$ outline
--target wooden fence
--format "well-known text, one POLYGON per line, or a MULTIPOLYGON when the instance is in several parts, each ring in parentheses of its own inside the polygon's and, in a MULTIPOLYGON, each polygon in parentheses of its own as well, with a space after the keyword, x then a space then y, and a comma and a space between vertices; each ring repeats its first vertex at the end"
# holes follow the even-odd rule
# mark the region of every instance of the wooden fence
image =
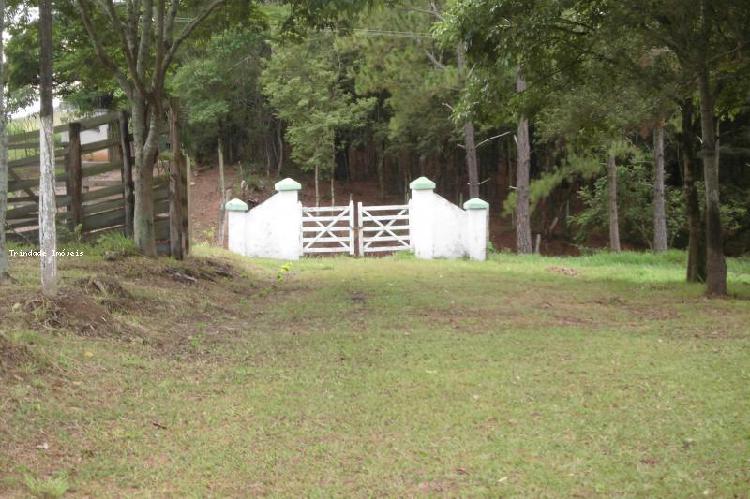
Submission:
MULTIPOLYGON (((55 137, 55 185, 58 228, 64 226, 71 231, 80 230, 82 237, 89 238, 104 231, 118 230, 132 237, 134 204, 133 191, 131 137, 128 133, 128 118, 125 112, 115 112, 54 127, 55 137), (101 130, 102 125, 107 125, 107 138, 83 142, 84 131, 101 130), (67 140, 61 140, 60 134, 67 134, 67 140)), ((38 243, 39 132, 33 131, 9 136, 9 157, 20 156, 9 161, 9 193, 6 232, 8 240, 38 243)), ((170 165, 170 171, 160 175, 157 167, 153 188, 156 238, 159 254, 170 254, 170 210, 181 218, 175 226, 187 228, 187 198, 183 195, 174 195, 174 191, 186 192, 187 175, 179 175, 179 165, 170 165), (180 203, 179 209, 170 206, 170 201, 180 203), (173 180, 170 186, 170 172, 173 180)), ((188 241, 184 234, 177 234, 184 241, 188 241)))

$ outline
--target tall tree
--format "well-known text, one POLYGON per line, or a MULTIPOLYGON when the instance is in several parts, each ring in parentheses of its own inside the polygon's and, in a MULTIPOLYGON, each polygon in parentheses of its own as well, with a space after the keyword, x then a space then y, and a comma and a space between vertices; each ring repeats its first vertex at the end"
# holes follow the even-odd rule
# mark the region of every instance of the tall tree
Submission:
POLYGON ((39 232, 42 292, 48 296, 55 296, 57 292, 56 233, 55 221, 56 207, 55 194, 53 112, 52 85, 52 0, 39 0, 39 34, 40 56, 39 90, 40 96, 40 171, 39 198, 39 232))
POLYGON ((654 227, 653 250, 656 252, 662 252, 667 250, 667 223, 665 193, 665 174, 664 145, 664 137, 665 133, 663 123, 658 123, 653 132, 654 138, 654 178, 653 201, 653 213, 654 227))
POLYGON ((607 177, 608 199, 609 240, 610 250, 614 252, 621 252, 618 201, 618 176, 616 160, 616 155, 614 151, 610 151, 607 155, 607 177))
MULTIPOLYGON (((531 229, 530 204, 530 158, 531 160, 529 125, 528 117, 521 112, 518 118, 517 139, 517 145, 516 202, 516 232, 517 252, 523 254, 529 254, 533 252, 531 229)), ((527 90, 527 85, 519 68, 517 74, 516 89, 520 95, 527 90)))
POLYGON ((682 100, 681 109, 682 129, 680 135, 682 157, 683 191, 688 232, 688 259, 686 275, 687 282, 704 282, 706 277, 706 255, 704 230, 701 215, 699 195, 697 185, 699 178, 699 168, 696 150, 697 136, 694 130, 694 106, 692 97, 682 100))
POLYGON ((164 119, 165 79, 179 49, 192 32, 227 0, 212 0, 204 4, 182 30, 177 30, 177 20, 181 5, 181 0, 126 0, 122 3, 111 0, 75 0, 83 24, 99 60, 112 74, 127 97, 132 117, 135 183, 134 239, 141 252, 148 256, 156 256, 154 223, 153 176, 159 141, 164 119), (106 35, 115 32, 117 43, 108 45, 106 35))
MULTIPOLYGON (((316 205, 320 205, 321 195, 319 186, 321 173, 333 180, 338 147, 337 134, 343 129, 351 129, 362 125, 367 115, 374 106, 376 99, 371 97, 363 98, 357 96, 344 86, 344 69, 341 62, 342 57, 334 34, 326 30, 299 43, 287 43, 275 47, 274 56, 269 60, 262 77, 264 91, 279 117, 287 123, 286 136, 292 147, 292 157, 306 170, 315 172, 316 205)), ((331 198, 335 195, 332 189, 331 198)))
POLYGON ((9 264, 6 243, 5 229, 8 198, 8 136, 7 127, 6 96, 6 77, 4 51, 4 42, 6 7, 6 0, 0 0, 0 284, 4 283, 9 277, 9 264))
MULTIPOLYGON (((476 147, 475 136, 475 128, 472 119, 466 119, 463 124, 464 144, 466 155, 466 163, 469 182, 469 190, 470 198, 479 198, 479 170, 476 147)), ((456 53, 457 55, 457 64, 460 86, 464 87, 466 78, 465 57, 465 50, 464 43, 462 42, 457 45, 456 53)))

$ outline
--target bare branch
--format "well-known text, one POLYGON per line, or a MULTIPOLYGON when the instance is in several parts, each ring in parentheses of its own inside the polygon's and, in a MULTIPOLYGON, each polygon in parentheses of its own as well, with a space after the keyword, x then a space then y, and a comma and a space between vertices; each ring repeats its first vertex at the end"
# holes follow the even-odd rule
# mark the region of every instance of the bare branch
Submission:
POLYGON ((127 77, 119 68, 105 50, 102 42, 99 38, 91 20, 90 12, 91 7, 87 0, 78 0, 76 2, 85 29, 94 46, 95 51, 102 64, 111 71, 126 93, 132 94, 134 88, 127 77))
MULTIPOLYGON (((422 13, 430 15, 435 17, 442 22, 445 18, 440 14, 436 8, 426 9, 419 8, 413 7, 401 7, 400 10, 422 13)), ((432 4, 431 7, 435 7, 432 4)))
MULTIPOLYGON (((165 42, 164 38, 165 32, 165 0, 158 0, 157 7, 157 22, 155 31, 156 33, 156 59, 154 75, 155 80, 159 74, 159 68, 161 68, 164 56, 164 48, 165 42)), ((154 81, 154 88, 156 88, 156 81, 154 81)))
POLYGON ((215 9, 224 4, 227 0, 213 0, 199 15, 190 22, 174 40, 162 63, 162 67, 158 69, 159 74, 158 81, 163 82, 167 70, 180 46, 184 41, 200 23, 206 19, 215 9))
POLYGON ((505 132, 492 137, 486 139, 478 143, 475 147, 478 148, 484 144, 495 139, 497 139, 507 135, 511 133, 510 130, 509 132, 505 132))
POLYGON ((428 58, 432 63, 435 66, 440 69, 444 69, 447 67, 439 61, 430 51, 425 49, 424 51, 428 58))
POLYGON ((136 77, 140 79, 145 76, 147 58, 149 53, 153 20, 153 0, 145 0, 143 4, 143 12, 141 25, 141 35, 137 57, 136 67, 137 71, 136 77))
POLYGON ((132 75, 136 74, 136 69, 134 55, 132 51, 133 43, 128 39, 129 35, 128 30, 123 29, 123 27, 115 8, 113 0, 98 0, 101 6, 107 11, 112 22, 115 30, 120 35, 120 39, 123 51, 125 55, 129 70, 132 75))
POLYGON ((138 34, 137 26, 140 7, 140 0, 127 0, 126 5, 127 5, 128 21, 128 38, 129 48, 132 53, 135 53, 136 45, 136 41, 138 34))
POLYGON ((171 0, 170 9, 166 22, 164 39, 169 43, 173 40, 174 32, 175 21, 177 16, 179 4, 179 0, 171 0))

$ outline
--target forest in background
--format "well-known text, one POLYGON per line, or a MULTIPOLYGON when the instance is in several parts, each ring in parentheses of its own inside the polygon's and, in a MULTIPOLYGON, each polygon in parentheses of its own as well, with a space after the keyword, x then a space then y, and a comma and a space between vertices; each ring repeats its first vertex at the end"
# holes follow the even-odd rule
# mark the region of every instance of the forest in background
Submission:
MULTIPOLYGON (((314 177, 319 204, 330 201, 330 179, 373 182, 381 196, 404 196, 411 180, 424 174, 437 182, 437 192, 456 202, 480 196, 517 228, 517 251, 531 253, 533 237, 562 237, 581 245, 606 241, 611 250, 688 248, 690 281, 716 278, 708 286, 720 295, 727 276, 722 255, 744 255, 750 247, 750 73, 747 54, 750 26, 750 9, 739 0, 646 2, 484 0, 351 2, 335 1, 246 1, 184 2, 143 26, 149 16, 132 19, 131 3, 57 1, 54 16, 54 93, 83 110, 127 108, 134 111, 135 166, 138 171, 166 147, 166 115, 177 116, 186 152, 200 163, 215 164, 218 146, 229 163, 239 164, 248 184, 260 176, 292 176, 302 171, 314 177), (137 53, 128 32, 153 42, 137 53), (190 27, 185 38, 175 39, 169 27, 190 27)), ((10 108, 28 101, 38 80, 37 22, 25 2, 15 2, 6 52, 10 108)), ((148 223, 135 240, 148 253, 148 223)), ((136 203, 136 221, 148 218, 148 205, 139 215, 136 203)))

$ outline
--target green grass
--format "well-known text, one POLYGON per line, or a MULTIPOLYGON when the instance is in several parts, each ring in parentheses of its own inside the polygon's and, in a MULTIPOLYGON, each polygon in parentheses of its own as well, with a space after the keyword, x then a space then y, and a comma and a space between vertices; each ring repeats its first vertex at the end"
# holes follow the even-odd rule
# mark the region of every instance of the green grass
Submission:
MULTIPOLYGON (((59 331, 13 333, 12 339, 45 361, 38 369, 27 366, 0 389, 0 495, 23 496, 48 486, 74 496, 361 496, 536 496, 745 497, 750 485, 750 267, 748 260, 730 260, 730 300, 706 300, 701 286, 683 284, 684 253, 599 255, 577 258, 494 256, 489 262, 420 261, 408 256, 378 259, 308 259, 283 267, 283 262, 244 259, 201 246, 196 252, 232 261, 246 280, 180 286, 157 278, 159 262, 137 259, 123 267, 91 258, 63 264, 67 284, 93 271, 116 275, 128 290, 147 301, 115 317, 144 331, 143 341, 83 337, 59 331), (146 266, 143 276, 132 270, 146 266)), ((35 287, 32 264, 19 262, 22 269, 16 293, 35 287)), ((22 315, 7 313, 7 319, 22 325, 22 315)))

